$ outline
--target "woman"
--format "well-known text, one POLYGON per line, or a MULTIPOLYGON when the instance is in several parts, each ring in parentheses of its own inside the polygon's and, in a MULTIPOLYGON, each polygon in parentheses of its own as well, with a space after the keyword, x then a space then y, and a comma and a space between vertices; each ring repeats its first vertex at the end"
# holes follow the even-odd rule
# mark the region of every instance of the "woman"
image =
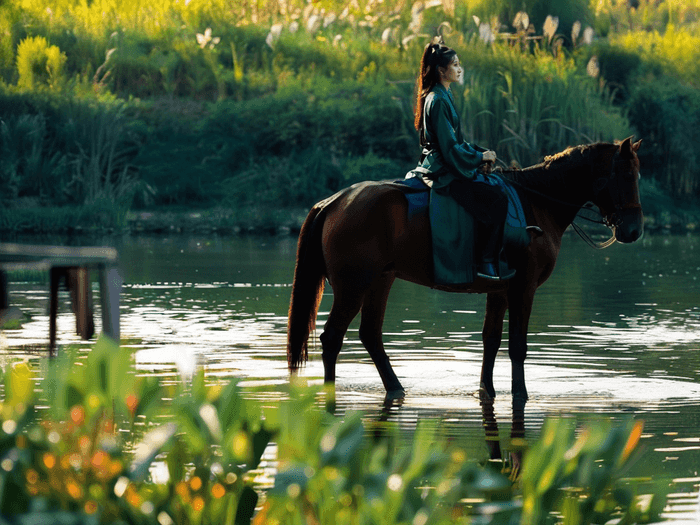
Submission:
POLYGON ((508 278, 513 275, 499 276, 497 272, 498 249, 500 245, 499 233, 507 212, 507 198, 497 186, 492 186, 485 176, 475 171, 484 162, 494 162, 497 157, 495 152, 464 141, 459 116, 455 108, 453 96, 449 85, 462 80, 463 71, 455 51, 443 44, 431 43, 426 46, 421 61, 420 72, 417 82, 417 98, 415 110, 415 127, 419 133, 422 152, 420 163, 416 170, 432 180, 434 190, 452 197, 478 221, 477 246, 481 248, 478 276, 490 279, 508 278))

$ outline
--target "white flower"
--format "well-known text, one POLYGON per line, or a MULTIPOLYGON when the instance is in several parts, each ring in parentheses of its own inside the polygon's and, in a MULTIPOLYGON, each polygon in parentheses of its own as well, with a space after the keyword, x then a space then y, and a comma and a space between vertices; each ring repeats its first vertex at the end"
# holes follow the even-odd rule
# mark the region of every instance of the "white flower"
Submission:
POLYGON ((572 36, 572 42, 574 42, 575 43, 580 33, 581 29, 581 22, 577 20, 573 24, 571 36, 572 36))
POLYGON ((529 17, 525 11, 521 11, 517 13, 512 25, 516 30, 520 31, 524 31, 528 29, 529 25, 529 17))
POLYGON ((324 18, 323 23, 323 27, 326 28, 336 20, 336 16, 334 13, 330 13, 324 18))
POLYGON ((383 32, 381 38, 381 40, 382 44, 386 44, 390 41, 392 29, 390 28, 386 28, 383 32))
POLYGON ((322 20, 320 16, 314 14, 310 16, 307 22, 307 30, 311 33, 315 33, 320 27, 322 23, 322 20))
POLYGON ((587 72, 589 76, 596 78, 600 73, 600 68, 598 59, 596 55, 592 56, 587 65, 587 72))
POLYGON ((274 24, 271 28, 266 38, 266 42, 269 47, 273 48, 275 43, 279 38, 281 34, 283 28, 283 24, 274 24))
POLYGON ((295 20, 289 25, 289 29, 290 33, 295 33, 299 28, 299 23, 295 20))
POLYGON ((479 31, 480 39, 486 43, 491 43, 495 41, 495 36, 492 31, 490 24, 486 23, 481 23, 479 27, 479 31))
POLYGON ((584 31, 583 36, 583 42, 588 45, 592 44, 594 33, 594 29, 589 26, 587 26, 584 31))
POLYGON ((545 21, 543 29, 544 34, 548 37, 548 41, 550 42, 556 33, 558 27, 559 21, 558 17, 554 17, 550 15, 548 15, 545 21))
POLYGON ((220 37, 216 37, 212 38, 212 32, 211 28, 207 28, 204 34, 198 33, 196 34, 196 38, 199 45, 203 50, 209 43, 209 47, 212 48, 220 42, 220 37))

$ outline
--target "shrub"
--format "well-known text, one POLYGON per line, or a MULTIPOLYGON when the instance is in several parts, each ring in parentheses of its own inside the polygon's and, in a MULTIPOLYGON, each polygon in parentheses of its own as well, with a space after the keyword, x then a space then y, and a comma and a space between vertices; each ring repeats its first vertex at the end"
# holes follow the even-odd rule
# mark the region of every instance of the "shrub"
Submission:
POLYGON ((697 87, 698 78, 700 78, 700 34, 688 28, 669 25, 665 32, 661 33, 657 31, 634 31, 611 37, 611 42, 630 52, 638 54, 645 63, 654 66, 670 76, 697 87))
POLYGON ((59 88, 64 81, 63 74, 63 68, 67 58, 56 45, 49 45, 44 36, 24 38, 20 43, 17 50, 17 68, 19 76, 18 85, 29 90, 43 86, 54 89, 59 88))
POLYGON ((679 195, 689 195, 695 193, 700 187, 700 177, 697 172, 700 161, 700 93, 696 90, 667 78, 647 82, 640 82, 637 88, 632 94, 629 101, 629 113, 630 119, 646 142, 640 152, 640 160, 644 173, 648 172, 659 179, 666 188, 679 195), (650 119, 649 115, 654 115, 655 119, 650 119))

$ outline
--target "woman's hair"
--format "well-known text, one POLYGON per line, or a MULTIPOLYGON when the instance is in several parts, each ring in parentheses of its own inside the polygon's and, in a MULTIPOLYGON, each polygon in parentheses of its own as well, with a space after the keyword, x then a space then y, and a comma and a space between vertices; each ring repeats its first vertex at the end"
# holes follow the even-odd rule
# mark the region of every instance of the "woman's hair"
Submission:
POLYGON ((422 127, 423 116, 425 99, 435 85, 440 82, 438 67, 447 67, 455 57, 456 53, 454 50, 443 44, 434 42, 426 45, 421 59, 420 72, 417 79, 416 94, 416 104, 414 114, 415 118, 414 125, 416 130, 421 131, 422 127))

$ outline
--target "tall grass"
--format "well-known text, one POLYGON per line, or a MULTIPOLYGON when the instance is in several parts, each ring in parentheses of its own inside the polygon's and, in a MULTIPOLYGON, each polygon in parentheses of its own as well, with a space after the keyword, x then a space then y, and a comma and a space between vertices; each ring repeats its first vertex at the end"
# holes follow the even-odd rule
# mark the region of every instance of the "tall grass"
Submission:
POLYGON ((569 145, 621 138, 633 132, 623 112, 613 105, 610 92, 601 84, 580 71, 573 60, 554 56, 551 52, 537 48, 535 58, 528 57, 515 47, 495 46, 482 49, 478 59, 472 58, 474 54, 466 50, 467 62, 475 63, 467 77, 462 95, 462 120, 467 128, 467 134, 472 140, 499 150, 501 156, 524 166, 539 162, 544 155, 564 149, 569 145))

